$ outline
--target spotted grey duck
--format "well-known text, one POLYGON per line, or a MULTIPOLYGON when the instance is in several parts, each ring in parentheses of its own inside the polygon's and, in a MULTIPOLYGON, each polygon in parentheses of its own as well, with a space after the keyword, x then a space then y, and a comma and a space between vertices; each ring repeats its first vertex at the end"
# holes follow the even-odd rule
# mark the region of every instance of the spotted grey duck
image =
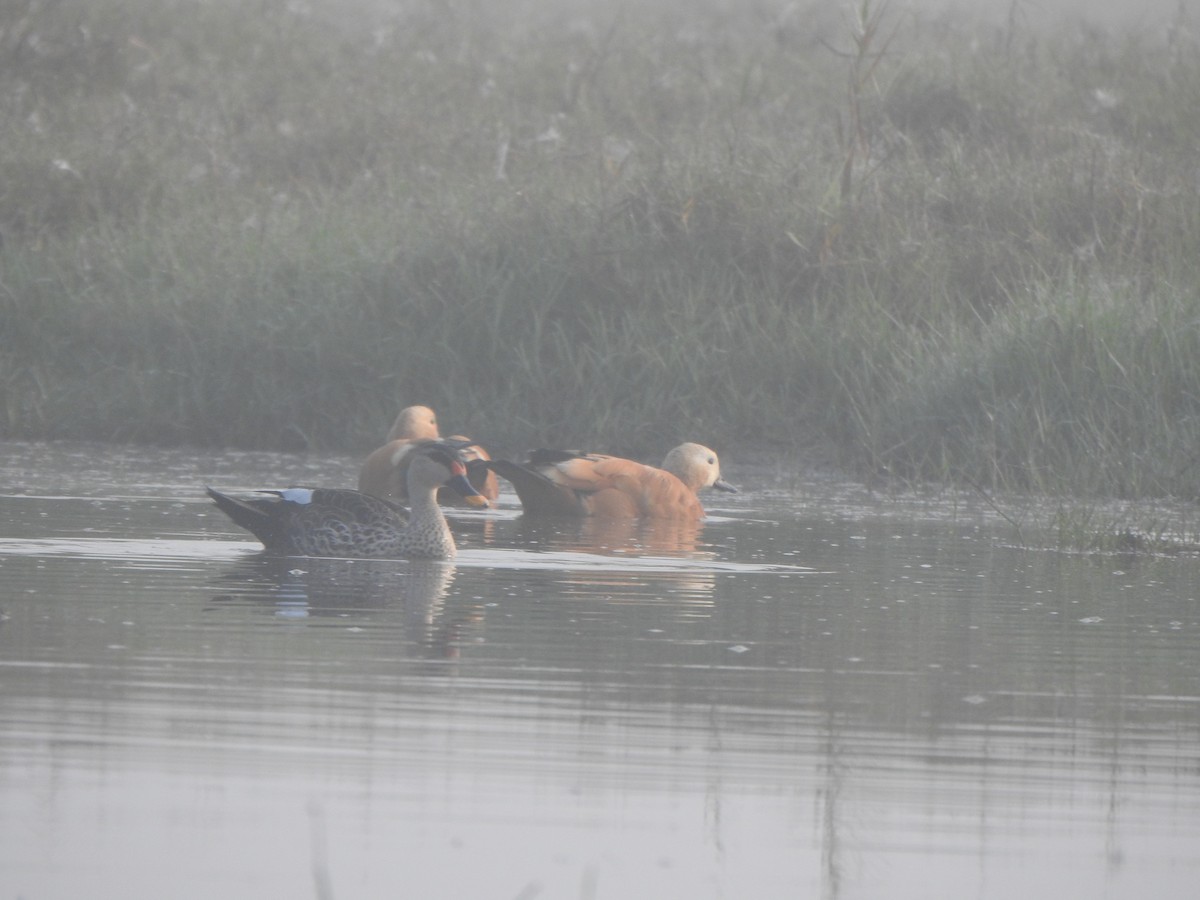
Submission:
POLYGON ((322 488, 292 488, 254 491, 256 498, 241 500, 206 486, 206 491, 220 509, 238 525, 253 533, 263 544, 268 553, 278 555, 366 558, 390 558, 407 557, 441 559, 453 557, 457 551, 454 539, 435 495, 443 484, 458 492, 470 505, 486 507, 489 503, 467 481, 463 446, 455 441, 427 441, 414 449, 407 473, 407 484, 411 510, 406 516, 404 509, 383 499, 354 490, 322 488))

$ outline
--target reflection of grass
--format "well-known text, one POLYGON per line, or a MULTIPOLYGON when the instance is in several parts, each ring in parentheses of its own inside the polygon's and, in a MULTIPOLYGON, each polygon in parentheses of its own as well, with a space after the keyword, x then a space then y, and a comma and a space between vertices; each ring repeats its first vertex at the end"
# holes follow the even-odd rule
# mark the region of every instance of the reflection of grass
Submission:
POLYGON ((0 10, 0 312, 0 427, 6 435, 76 436, 270 446, 371 446, 403 404, 431 402, 449 427, 519 448, 549 442, 653 453, 687 438, 717 445, 794 443, 856 471, 1044 490, 1134 496, 1191 492, 1200 452, 1200 198, 1194 170, 1200 130, 1200 46, 1182 21, 1164 39, 1076 29, 1047 34, 913 17, 867 3, 843 22, 825 4, 746 7, 684 2, 538 12, 536 28, 500 3, 419 4, 380 30, 333 27, 275 4, 23 0, 0 10))

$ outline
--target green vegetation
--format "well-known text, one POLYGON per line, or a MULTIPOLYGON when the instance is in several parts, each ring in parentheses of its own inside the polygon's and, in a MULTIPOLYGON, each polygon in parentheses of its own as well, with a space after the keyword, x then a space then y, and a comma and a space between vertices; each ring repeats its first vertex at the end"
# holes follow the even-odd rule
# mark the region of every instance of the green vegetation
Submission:
POLYGON ((786 445, 854 472, 1093 496, 1192 496, 1200 470, 1200 41, 1184 16, 1163 31, 1113 34, 1080 26, 1041 34, 1013 19, 992 27, 891 11, 869 3, 841 14, 826 4, 687 2, 612 5, 448 0, 337 24, 283 1, 16 0, 0 10, 0 384, 0 427, 8 437, 88 438, 263 447, 371 448, 403 404, 430 403, 448 425, 512 450, 553 442, 653 454, 685 438, 724 450, 786 445))
POLYGON ((1049 520, 1047 530, 1056 549, 1100 555, 1163 556, 1194 555, 1200 552, 1200 540, 1196 537, 1194 515, 1180 515, 1174 512, 1156 515, 1140 509, 1108 512, 1074 503, 1071 507, 1058 509, 1049 520))

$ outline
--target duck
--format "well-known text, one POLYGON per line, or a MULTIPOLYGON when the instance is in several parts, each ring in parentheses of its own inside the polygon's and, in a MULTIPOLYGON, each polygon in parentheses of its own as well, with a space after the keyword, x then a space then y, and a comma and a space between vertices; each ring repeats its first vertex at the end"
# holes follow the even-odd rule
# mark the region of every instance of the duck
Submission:
POLYGON ((440 439, 440 434, 436 415, 430 406, 414 405, 406 407, 400 411, 387 435, 385 442, 389 443, 395 440, 413 440, 440 439))
MULTIPOLYGON (((385 443, 370 453, 364 462, 359 473, 358 490, 395 503, 404 504, 409 500, 406 475, 410 452, 419 446, 440 439, 436 413, 428 406, 416 405, 401 409, 388 434, 385 443)), ((486 448, 461 435, 456 435, 449 439, 463 444, 462 454, 468 463, 468 479, 485 499, 494 505, 499 495, 499 484, 496 474, 480 464, 491 460, 486 448)), ((461 501, 456 491, 439 491, 439 502, 448 505, 458 505, 461 501)))
POLYGON ((688 442, 672 448, 659 468, 616 456, 551 449, 534 450, 525 464, 502 459, 492 460, 485 465, 513 484, 525 514, 588 517, 699 520, 706 514, 697 493, 704 488, 736 493, 739 489, 722 479, 717 453, 701 444, 688 442))
POLYGON ((206 486, 207 495, 236 524, 256 535, 269 555, 328 557, 449 559, 456 555, 456 544, 436 497, 439 487, 446 486, 456 491, 472 506, 487 507, 489 502, 468 482, 464 447, 458 442, 445 440, 422 443, 411 455, 406 474, 411 511, 376 496, 351 489, 298 487, 255 491, 253 499, 240 499, 206 486))

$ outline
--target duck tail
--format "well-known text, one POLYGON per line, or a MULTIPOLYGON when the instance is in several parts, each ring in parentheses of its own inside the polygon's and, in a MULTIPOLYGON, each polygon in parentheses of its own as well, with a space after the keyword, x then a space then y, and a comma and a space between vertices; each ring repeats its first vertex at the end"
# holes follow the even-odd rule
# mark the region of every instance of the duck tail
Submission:
POLYGON ((502 459, 488 461, 488 467, 511 483, 526 513, 572 516, 578 516, 585 513, 579 498, 574 491, 556 483, 529 466, 502 459))
POLYGON ((276 521, 270 510, 280 501, 260 501, 256 503, 243 501, 223 493, 209 486, 205 486, 206 493, 216 504, 234 523, 255 535, 264 545, 269 546, 276 535, 276 521))

